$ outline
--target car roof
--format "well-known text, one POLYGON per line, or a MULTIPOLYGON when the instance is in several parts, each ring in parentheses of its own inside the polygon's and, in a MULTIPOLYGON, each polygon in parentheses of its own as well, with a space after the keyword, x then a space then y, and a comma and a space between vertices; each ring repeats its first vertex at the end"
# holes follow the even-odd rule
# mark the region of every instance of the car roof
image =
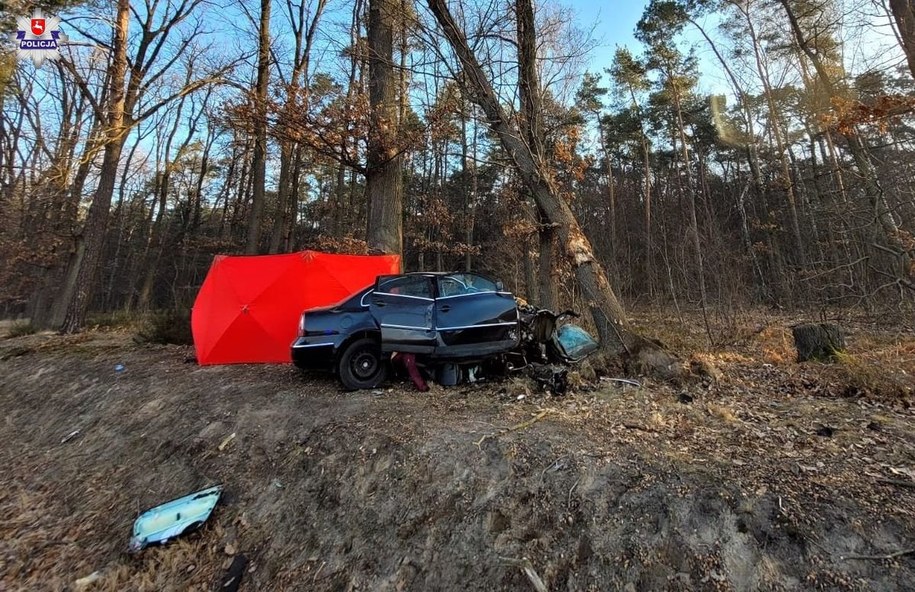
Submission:
POLYGON ((496 281, 486 274, 478 272, 452 271, 423 271, 419 272, 410 272, 399 274, 391 274, 378 277, 392 278, 401 277, 416 277, 439 278, 452 275, 464 275, 466 274, 478 276, 494 282, 496 281))
POLYGON ((460 272, 455 272, 447 271, 449 272, 437 271, 424 271, 422 272, 410 272, 398 275, 407 276, 414 276, 433 277, 437 277, 454 274, 455 273, 462 273, 460 272))
POLYGON ((480 275, 480 276, 484 275, 478 272, 454 271, 424 271, 420 272, 409 272, 399 275, 412 276, 423 276, 434 277, 459 274, 463 274, 480 275))

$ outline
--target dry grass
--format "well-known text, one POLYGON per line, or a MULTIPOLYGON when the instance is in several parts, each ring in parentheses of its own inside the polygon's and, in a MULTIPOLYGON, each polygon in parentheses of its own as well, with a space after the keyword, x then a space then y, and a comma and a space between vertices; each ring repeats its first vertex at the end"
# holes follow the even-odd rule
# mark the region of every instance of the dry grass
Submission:
POLYGON ((759 333, 753 340, 753 341, 759 349, 762 360, 767 363, 781 365, 795 363, 797 356, 790 330, 786 327, 772 326, 768 326, 759 333))
POLYGON ((6 327, 6 337, 11 339, 31 335, 37 332, 37 328, 27 321, 14 321, 6 327))
POLYGON ((735 381, 734 386, 740 387, 741 375, 753 368, 772 368, 778 372, 765 371, 768 380, 776 380, 784 384, 771 386, 794 391, 845 397, 867 397, 883 400, 911 400, 915 393, 915 336, 912 332, 888 325, 885 318, 868 317, 845 312, 839 324, 847 334, 847 351, 833 364, 814 362, 798 363, 791 327, 803 321, 819 317, 818 313, 775 314, 767 309, 741 313, 741 324, 726 323, 713 327, 713 333, 724 337, 721 344, 711 347, 704 337, 702 317, 696 312, 685 314, 683 323, 671 315, 652 311, 641 311, 635 315, 635 325, 647 335, 656 336, 669 347, 687 357, 694 375, 708 377, 715 381, 735 381))
POLYGON ((857 338, 847 352, 838 354, 838 362, 831 369, 838 379, 847 383, 851 394, 863 393, 885 397, 909 397, 915 394, 915 339, 904 340, 898 339, 886 340, 869 335, 857 338))
POLYGON ((728 424, 733 424, 739 421, 733 410, 729 406, 713 403, 706 404, 707 411, 711 416, 719 419, 728 424))

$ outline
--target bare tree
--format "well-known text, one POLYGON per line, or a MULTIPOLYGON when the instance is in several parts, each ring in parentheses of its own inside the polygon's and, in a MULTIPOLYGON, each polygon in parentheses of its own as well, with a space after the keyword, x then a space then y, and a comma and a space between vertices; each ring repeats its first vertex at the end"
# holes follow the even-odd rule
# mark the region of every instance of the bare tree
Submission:
MULTIPOLYGON (((486 115, 490 126, 511 158, 520 176, 549 223, 555 225, 563 252, 571 264, 596 324, 603 347, 609 350, 619 352, 625 351, 630 340, 625 313, 577 220, 571 209, 559 194, 546 163, 538 159, 516 124, 511 120, 498 100, 491 84, 470 47, 464 33, 458 26, 444 0, 428 0, 429 7, 459 60, 465 74, 461 81, 465 89, 486 115)), ((530 74, 522 68, 519 72, 519 85, 535 88, 525 77, 530 74)), ((523 11, 532 10, 529 0, 519 0, 518 5, 523 11)), ((525 35, 536 35, 530 26, 519 29, 525 35)))
MULTIPOLYGON (((55 302, 55 309, 65 311, 59 328, 64 332, 76 332, 82 328, 96 281, 108 224, 109 213, 122 151, 128 134, 138 123, 147 119, 180 98, 218 81, 230 65, 223 65, 200 76, 190 78, 185 84, 174 90, 169 89, 160 94, 154 93, 154 87, 191 48, 200 28, 199 21, 193 30, 184 32, 173 50, 167 54, 162 51, 172 40, 180 25, 191 16, 203 0, 181 0, 169 3, 162 11, 150 10, 142 16, 132 11, 128 0, 118 0, 110 47, 111 56, 103 93, 103 102, 98 101, 88 82, 72 62, 66 61, 74 83, 93 108, 96 124, 84 157, 85 175, 96 154, 102 153, 98 182, 84 226, 76 238, 65 280, 55 302), (137 43, 133 46, 127 41, 132 14, 139 20, 140 34, 137 43)), ((93 33, 81 31, 86 38, 95 39, 93 33)))
POLYGON ((130 19, 129 0, 118 0, 112 47, 112 55, 106 113, 104 119, 105 130, 104 153, 99 183, 94 196, 82 234, 83 239, 77 245, 78 262, 74 266, 64 293, 68 293, 66 314, 60 331, 67 333, 75 332, 81 329, 89 303, 89 299, 96 280, 114 187, 117 169, 127 132, 125 124, 125 104, 127 99, 126 78, 128 64, 127 39, 130 19))
MULTIPOLYGON (((875 243, 876 247, 892 254, 896 260, 895 270, 897 283, 915 291, 915 286, 910 279, 913 274, 912 256, 915 248, 905 240, 900 232, 900 226, 889 203, 866 142, 856 125, 850 125, 843 134, 848 142, 848 146, 873 208, 873 216, 878 226, 882 231, 881 244, 875 243)), ((827 60, 832 52, 825 51, 819 46, 823 43, 820 37, 829 37, 829 30, 824 33, 818 29, 812 34, 805 32, 801 16, 791 0, 778 0, 787 16, 794 39, 803 54, 809 59, 828 98, 839 97, 845 81, 835 79, 835 75, 831 73, 827 60)), ((813 7, 801 5, 813 19, 817 19, 825 7, 815 5, 813 7)))
MULTIPOLYGON (((307 9, 310 4, 300 1, 296 7, 292 0, 287 0, 286 7, 294 38, 294 44, 292 70, 287 89, 286 106, 289 111, 296 109, 300 105, 308 106, 308 98, 311 55, 319 23, 328 0, 316 0, 313 15, 307 9)), ((269 253, 274 253, 290 248, 292 230, 294 225, 298 200, 296 188, 303 158, 304 146, 287 138, 280 138, 280 169, 273 231, 271 237, 269 253)))

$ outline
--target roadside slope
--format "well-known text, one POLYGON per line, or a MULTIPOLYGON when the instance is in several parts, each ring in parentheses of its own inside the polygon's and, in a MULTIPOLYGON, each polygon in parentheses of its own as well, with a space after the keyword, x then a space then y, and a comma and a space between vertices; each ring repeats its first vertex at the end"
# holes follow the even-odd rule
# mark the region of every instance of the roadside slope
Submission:
POLYGON ((915 554, 883 560, 873 556, 915 548, 915 489, 905 485, 915 461, 912 410, 862 401, 808 396, 773 368, 737 367, 741 382, 688 387, 693 403, 678 403, 678 391, 659 384, 636 389, 610 386, 560 399, 533 395, 517 401, 510 384, 442 389, 419 395, 399 384, 382 392, 341 393, 332 380, 277 366, 198 367, 184 362, 184 348, 137 346, 115 335, 92 334, 73 338, 38 335, 1 342, 0 349, 0 466, 5 467, 0 495, 0 580, 10 590, 70 590, 75 580, 98 570, 97 590, 211 590, 233 553, 245 553, 252 562, 243 589, 298 590, 532 590, 532 582, 518 565, 526 560, 550 590, 731 590, 772 589, 907 590, 915 579, 915 554), (226 496, 201 532, 130 557, 124 552, 136 512, 216 482, 226 484, 226 496), (834 431, 829 437, 816 433, 826 424, 834 431))

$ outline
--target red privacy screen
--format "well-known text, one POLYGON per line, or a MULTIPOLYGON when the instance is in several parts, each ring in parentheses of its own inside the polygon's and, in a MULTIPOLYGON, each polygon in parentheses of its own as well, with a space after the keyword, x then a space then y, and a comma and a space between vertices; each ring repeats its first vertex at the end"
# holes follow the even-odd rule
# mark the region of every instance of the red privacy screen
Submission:
POLYGON ((373 256, 328 254, 311 251, 290 254, 255 256, 216 256, 196 298, 192 312, 192 329, 198 363, 202 365, 241 363, 277 363, 290 362, 290 347, 295 337, 300 314, 305 309, 337 303, 353 293, 373 283, 377 275, 395 274, 400 272, 400 258, 396 255, 373 256))

